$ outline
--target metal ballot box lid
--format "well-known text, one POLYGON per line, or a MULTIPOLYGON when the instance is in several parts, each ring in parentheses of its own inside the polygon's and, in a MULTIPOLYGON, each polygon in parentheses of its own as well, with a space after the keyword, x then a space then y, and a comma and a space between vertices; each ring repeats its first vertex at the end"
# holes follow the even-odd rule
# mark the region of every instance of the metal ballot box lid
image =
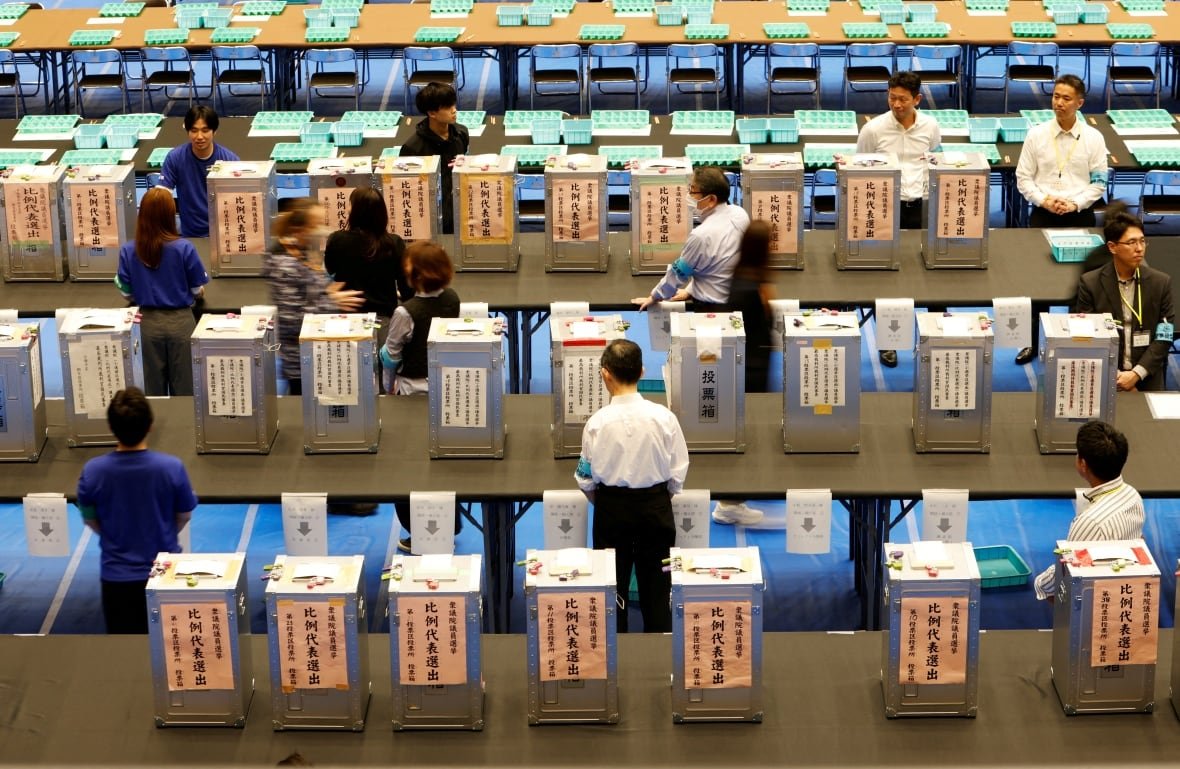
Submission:
POLYGON ((503 338, 503 323, 502 319, 484 318, 433 318, 428 337, 428 343, 440 343, 448 346, 474 344, 485 346, 490 342, 501 343, 503 338))
POLYGON ((481 591, 482 569, 482 558, 481 554, 456 555, 395 556, 392 560, 390 569, 392 576, 389 586, 389 601, 393 601, 397 595, 431 595, 449 593, 477 594, 481 591))
POLYGON ((282 554, 277 555, 266 588, 266 593, 308 599, 315 599, 326 596, 354 596, 363 591, 363 555, 341 556, 294 556, 282 554))
POLYGON ((526 569, 525 580, 526 592, 540 589, 575 590, 584 590, 596 587, 616 588, 615 550, 597 550, 586 548, 569 548, 557 550, 543 550, 527 549, 525 561, 531 565, 526 569))
POLYGON ((440 174, 440 156, 435 155, 419 157, 390 157, 377 159, 374 172, 380 185, 389 213, 389 232, 400 236, 407 242, 436 239, 442 231, 442 216, 440 174))
POLYGON ((804 269, 803 224, 805 175, 801 152, 771 154, 745 154, 741 161, 742 204, 752 220, 763 220, 771 225, 771 256, 767 266, 777 269, 804 269))
POLYGON ((222 590, 232 590, 236 587, 245 564, 245 553, 207 553, 193 554, 160 552, 157 557, 146 587, 148 592, 182 594, 196 589, 217 591, 222 590))
POLYGON ((761 588, 764 584, 761 566, 759 549, 753 546, 728 548, 671 548, 670 556, 673 566, 671 573, 674 590, 678 585, 690 590, 694 587, 705 587, 712 588, 731 586, 746 588, 753 586, 761 588), (718 582, 719 577, 724 577, 724 582, 718 582))
POLYGON ((1160 577, 1160 571, 1150 550, 1143 539, 1127 540, 1083 541, 1057 540, 1057 550, 1062 553, 1061 562, 1066 578, 1100 579, 1107 578, 1120 579, 1130 577, 1160 577))
POLYGON ((311 195, 326 208, 326 223, 331 231, 347 229, 350 207, 350 197, 354 189, 363 188, 371 188, 373 184, 371 157, 350 157, 318 158, 310 160, 308 164, 309 187, 311 195))
POLYGON ((349 187, 368 186, 359 182, 372 180, 365 179, 373 173, 373 164, 371 155, 351 157, 316 158, 309 161, 307 169, 310 177, 322 177, 343 178, 343 182, 337 180, 336 185, 349 187))
POLYGON ((634 161, 630 164, 631 226, 631 245, 630 262, 632 275, 663 274, 669 264, 679 256, 693 226, 693 217, 688 201, 690 184, 693 172, 691 161, 686 157, 666 157, 634 161))
POLYGON ((972 544, 968 542, 921 541, 912 543, 885 543, 883 551, 886 562, 886 575, 891 584, 911 583, 932 584, 961 581, 973 581, 978 583, 981 578, 972 544))
POLYGON ((926 154, 929 179, 926 207, 926 223, 922 236, 922 253, 927 269, 948 268, 965 268, 986 269, 988 265, 988 226, 990 165, 982 153, 946 151, 926 154))
POLYGON ((58 311, 59 335, 82 335, 90 333, 125 334, 133 330, 139 323, 139 307, 134 307, 109 309, 103 308, 64 308, 58 311))
POLYGON ((350 314, 305 314, 299 338, 299 342, 330 341, 367 341, 372 339, 377 320, 375 313, 352 313, 350 314))
POLYGON ((856 453, 860 447, 860 381, 861 337, 859 321, 855 313, 820 310, 782 313, 783 383, 783 447, 785 453, 856 453))
POLYGON ((544 171, 546 178, 552 175, 559 176, 566 175, 574 177, 592 174, 605 174, 608 169, 608 159, 601 155, 581 153, 573 153, 553 158, 552 164, 547 162, 544 171))
POLYGON ((125 164, 115 165, 86 165, 67 168, 62 182, 67 186, 82 184, 86 185, 95 184, 119 184, 134 175, 134 166, 125 164))
POLYGON ((436 155, 424 156, 384 157, 377 160, 374 166, 374 172, 379 175, 397 177, 404 176, 437 175, 440 168, 440 157, 436 155))
POLYGON ((208 180, 239 180, 247 182, 251 180, 264 180, 272 178, 275 171, 275 162, 270 160, 262 161, 222 161, 215 162, 210 168, 207 175, 208 180))
POLYGON ((896 270, 900 268, 900 164, 893 153, 864 153, 844 157, 837 167, 838 184, 835 252, 837 269, 883 269, 896 270))
POLYGON ((1113 424, 1115 416, 1119 344, 1115 322, 1110 314, 1059 314, 1041 313, 1039 325, 1040 341, 1039 354, 1043 365, 1038 378, 1035 419, 1039 450, 1043 453, 1075 453, 1076 435, 1080 425, 1095 419, 1113 424))
POLYGON ((267 335, 272 317, 263 315, 228 313, 224 315, 218 314, 203 314, 192 336, 194 340, 202 339, 219 340, 255 340, 262 339, 267 335))
POLYGON ((625 322, 620 314, 611 314, 576 317, 560 317, 554 318, 551 314, 550 323, 551 339, 565 350, 573 351, 577 348, 604 348, 610 341, 626 338, 626 331, 629 327, 629 323, 625 322))

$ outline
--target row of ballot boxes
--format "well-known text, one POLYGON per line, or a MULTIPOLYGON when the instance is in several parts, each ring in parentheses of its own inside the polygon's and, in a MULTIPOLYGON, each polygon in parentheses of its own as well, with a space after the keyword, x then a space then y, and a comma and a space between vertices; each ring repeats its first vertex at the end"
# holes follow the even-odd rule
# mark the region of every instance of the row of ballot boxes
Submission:
MULTIPOLYGON (((201 453, 268 453, 278 431, 274 309, 260 305, 234 315, 204 315, 192 336, 197 451, 201 453)), ((782 312, 779 338, 783 352, 783 445, 785 453, 847 453, 859 451, 861 335, 853 312, 782 312)), ((912 419, 915 448, 920 452, 990 452, 993 338, 988 316, 968 313, 919 313, 912 419)), ((429 451, 432 458, 503 458, 505 449, 503 324, 483 313, 433 321, 428 338, 429 451)), ((376 318, 371 314, 305 315, 300 337, 305 453, 377 452, 379 442, 376 318)), ((744 452, 746 332, 741 313, 671 313, 668 319, 668 362, 663 375, 668 404, 680 421, 690 452, 744 452)), ((1114 422, 1118 335, 1110 315, 1044 314, 1040 320, 1043 369, 1036 396, 1036 435, 1041 453, 1073 452, 1077 426, 1092 419, 1114 422)), ((60 309, 58 318, 66 407, 67 442, 71 446, 113 445, 105 414, 111 396, 126 385, 143 385, 138 309, 60 309)), ((627 325, 619 315, 594 316, 577 303, 550 314, 553 410, 550 428, 555 458, 579 455, 584 424, 609 399, 599 371, 602 352, 610 341, 626 337, 627 325)), ((0 434, 0 460, 36 461, 46 438, 38 326, 12 318, 0 324, 0 415, 8 429, 0 434)))
MULTIPOLYGON (((16 166, 0 182, 0 222, 6 235, 2 272, 7 281, 109 280, 116 274, 119 246, 133 239, 136 215, 135 178, 132 165, 70 166, 16 166)), ((308 167, 310 194, 325 206, 328 227, 346 228, 352 190, 361 187, 379 189, 389 210, 389 230, 408 241, 437 239, 443 230, 439 157, 373 158, 369 157, 316 159, 308 167)), ((520 257, 517 158, 511 155, 476 155, 459 157, 453 165, 454 260, 461 270, 516 271, 520 257)), ((605 155, 574 154, 549 157, 544 164, 545 235, 544 262, 547 271, 606 271, 609 263, 608 225, 610 174, 605 155)), ((210 271, 213 276, 261 276, 277 205, 274 161, 220 161, 211 168, 207 176, 211 250, 210 271)), ((841 269, 899 269, 900 260, 900 169, 892 155, 851 155, 838 161, 836 264, 841 269)), ((922 250, 927 268, 987 268, 988 163, 982 155, 947 152, 929 155, 930 199, 922 250)), ((660 274, 681 252, 694 224, 688 191, 694 167, 687 157, 673 157, 627 163, 631 220, 630 261, 633 274, 660 274)), ((772 268, 803 269, 804 164, 799 152, 773 155, 748 154, 741 158, 741 199, 751 217, 772 224, 772 268)))
MULTIPOLYGON (((368 666, 363 556, 311 557, 279 556, 264 573, 273 728, 363 730, 372 689, 368 666)), ((243 553, 184 555, 160 553, 147 586, 156 726, 244 726, 254 693, 254 667, 248 641, 245 557, 243 553)), ((480 631, 482 619, 481 556, 396 556, 387 569, 393 716, 393 729, 483 729, 484 686, 480 631)), ((528 610, 528 723, 616 723, 619 718, 614 551, 578 549, 527 552, 525 587, 528 610)), ((675 720, 761 720, 762 577, 757 548, 685 550, 672 549, 674 627, 672 700, 675 720)))

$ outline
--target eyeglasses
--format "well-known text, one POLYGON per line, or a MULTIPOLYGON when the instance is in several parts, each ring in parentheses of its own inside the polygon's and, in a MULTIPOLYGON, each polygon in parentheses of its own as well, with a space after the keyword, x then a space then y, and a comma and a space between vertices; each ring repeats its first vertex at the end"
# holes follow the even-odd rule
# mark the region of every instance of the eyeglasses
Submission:
POLYGON ((1147 239, 1142 237, 1133 239, 1116 241, 1114 242, 1118 245, 1124 245, 1132 248, 1141 247, 1147 247, 1147 239))

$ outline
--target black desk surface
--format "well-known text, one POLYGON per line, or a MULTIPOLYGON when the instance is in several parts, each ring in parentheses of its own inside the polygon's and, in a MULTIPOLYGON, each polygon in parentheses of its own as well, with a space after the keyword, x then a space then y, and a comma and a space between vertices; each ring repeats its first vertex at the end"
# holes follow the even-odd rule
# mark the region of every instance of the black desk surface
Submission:
MULTIPOLYGON (((302 450, 302 423, 299 399, 279 398, 280 431, 270 455, 196 455, 191 398, 153 399, 156 417, 151 446, 182 458, 202 502, 276 502, 283 492, 326 492, 334 496, 383 501, 407 497, 411 490, 453 490, 464 500, 539 500, 546 489, 574 489, 574 459, 554 460, 549 430, 552 408, 550 395, 506 396, 507 441, 504 460, 428 459, 426 397, 383 397, 380 406, 383 424, 379 453, 305 456, 302 450)), ((967 488, 975 499, 1070 497, 1079 482, 1072 455, 1039 455, 1033 428, 1035 396, 1027 393, 996 393, 993 401, 992 450, 990 454, 915 454, 911 429, 911 394, 863 394, 862 399, 862 450, 858 455, 783 454, 781 432, 782 394, 747 396, 746 454, 693 454, 686 486, 711 490, 714 495, 778 498, 789 488, 830 488, 837 499, 876 497, 919 499, 922 488, 967 488)), ((1145 496, 1180 496, 1180 481, 1170 454, 1152 448, 1177 444, 1177 422, 1152 420, 1142 394, 1119 395, 1115 422, 1127 433, 1133 451, 1126 476, 1145 496)), ((0 501, 17 501, 30 492, 63 492, 72 498, 83 463, 108 449, 66 447, 62 400, 49 401, 50 439, 38 464, 8 464, 0 474, 0 501)))
MULTIPOLYGON (((836 270, 833 230, 810 230, 804 234, 805 270, 774 272, 778 297, 802 299, 806 306, 867 306, 878 297, 913 297, 919 305, 987 306, 994 297, 1025 296, 1047 304, 1066 304, 1074 295, 1081 266, 1054 262, 1047 242, 1040 230, 992 229, 989 236, 989 266, 988 270, 925 269, 920 252, 921 232, 902 231, 901 270, 836 270)), ((547 273, 544 268, 544 236, 538 232, 520 235, 522 254, 516 273, 457 272, 453 286, 464 301, 487 301, 493 309, 547 310, 552 301, 589 301, 595 311, 635 309, 630 299, 650 293, 660 276, 632 276, 629 264, 630 233, 610 233, 610 265, 606 273, 547 273)), ((0 306, 18 308, 24 316, 51 317, 57 307, 121 307, 123 299, 109 282, 68 282, 62 283, 9 282, 0 286, 0 306)), ((207 311, 238 311, 242 306, 269 302, 267 282, 259 278, 225 277, 213 279, 207 288, 207 311)), ((1152 252, 1168 250, 1174 238, 1152 238, 1152 252)), ((208 241, 196 239, 195 244, 208 264, 208 241)))
POLYGON ((370 675, 373 691, 365 732, 273 732, 265 637, 251 637, 256 690, 245 729, 155 728, 147 637, 0 637, 0 690, 5 694, 0 725, 0 752, 6 765, 269 766, 296 749, 319 766, 531 766, 542 767, 705 766, 723 768, 743 766, 1173 766, 1180 751, 1180 726, 1168 698, 1172 631, 1162 630, 1155 688, 1155 710, 1152 714, 1064 716, 1050 678, 1051 634, 1029 630, 981 633, 977 719, 885 719, 880 683, 881 641, 879 634, 775 633, 764 635, 763 724, 672 724, 670 699, 671 637, 635 634, 619 637, 619 724, 528 727, 525 639, 522 635, 483 636, 486 728, 481 732, 391 732, 390 659, 388 635, 369 636, 370 675))

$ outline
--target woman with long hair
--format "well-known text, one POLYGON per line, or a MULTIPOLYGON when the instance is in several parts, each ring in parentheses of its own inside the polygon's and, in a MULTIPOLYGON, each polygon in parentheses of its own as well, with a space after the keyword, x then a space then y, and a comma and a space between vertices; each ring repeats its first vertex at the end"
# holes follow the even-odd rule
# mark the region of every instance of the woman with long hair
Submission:
POLYGON ((172 192, 157 186, 146 193, 140 205, 134 241, 120 247, 115 283, 124 297, 140 308, 145 392, 149 396, 193 394, 193 384, 190 337, 196 325, 192 305, 202 295, 209 278, 193 244, 179 236, 176 226, 177 209, 172 192))

